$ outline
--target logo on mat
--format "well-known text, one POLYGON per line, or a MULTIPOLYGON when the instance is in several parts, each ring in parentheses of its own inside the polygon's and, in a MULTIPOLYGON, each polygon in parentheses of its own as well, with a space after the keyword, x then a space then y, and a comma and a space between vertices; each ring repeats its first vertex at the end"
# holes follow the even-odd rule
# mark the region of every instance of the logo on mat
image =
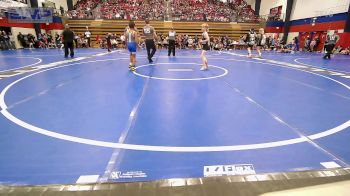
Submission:
POLYGON ((204 166, 203 174, 204 172, 204 177, 215 176, 219 176, 238 175, 242 175, 255 174, 255 170, 252 164, 239 164, 235 165, 222 165, 204 166))
POLYGON ((124 172, 120 171, 112 171, 110 175, 110 179, 114 180, 118 179, 122 179, 139 178, 146 178, 147 176, 147 174, 145 172, 141 171, 128 171, 124 172))

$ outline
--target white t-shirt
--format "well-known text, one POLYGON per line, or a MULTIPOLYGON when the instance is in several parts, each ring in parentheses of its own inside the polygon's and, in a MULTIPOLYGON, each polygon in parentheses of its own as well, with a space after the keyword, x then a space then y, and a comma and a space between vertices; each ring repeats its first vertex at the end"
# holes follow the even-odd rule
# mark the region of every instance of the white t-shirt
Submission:
POLYGON ((11 42, 14 41, 14 36, 13 35, 9 35, 10 40, 11 42))
POLYGON ((169 32, 169 40, 175 40, 176 36, 175 38, 176 34, 175 31, 173 32, 169 32))
POLYGON ((86 37, 89 38, 91 37, 91 33, 88 31, 86 31, 85 34, 86 37))

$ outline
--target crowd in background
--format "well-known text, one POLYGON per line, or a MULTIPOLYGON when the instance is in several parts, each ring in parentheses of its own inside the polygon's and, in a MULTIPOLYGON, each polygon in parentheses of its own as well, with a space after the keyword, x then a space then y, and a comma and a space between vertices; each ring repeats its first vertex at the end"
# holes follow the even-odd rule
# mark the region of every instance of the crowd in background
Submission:
MULTIPOLYGON (((304 41, 304 42, 303 46, 300 46, 299 41, 297 37, 293 39, 293 44, 296 45, 297 45, 298 50, 300 47, 302 51, 309 52, 322 52, 324 48, 319 48, 323 46, 324 46, 325 43, 322 43, 322 42, 319 36, 316 36, 312 38, 309 36, 307 36, 304 41)), ((339 45, 333 49, 333 54, 337 54, 350 55, 350 47, 344 47, 341 45, 339 45)))
POLYGON ((219 0, 204 0, 200 1, 196 0, 190 0, 186 1, 180 0, 173 0, 171 6, 173 18, 174 20, 197 21, 197 20, 202 21, 212 21, 227 22, 234 21, 241 22, 238 20, 249 21, 258 19, 255 17, 254 12, 246 2, 241 0, 236 0, 225 3, 219 0))
MULTIPOLYGON (((176 47, 180 49, 201 49, 200 42, 200 36, 179 35, 177 36, 176 37, 176 47)), ((109 40, 110 39, 112 46, 112 48, 124 48, 125 46, 125 37, 123 34, 119 36, 115 34, 106 33, 108 34, 104 37, 97 36, 97 41, 100 47, 103 48, 107 48, 107 36, 109 40)), ((211 46, 210 44, 211 49, 216 50, 222 50, 227 49, 227 50, 234 46, 234 44, 238 44, 238 42, 236 42, 227 36, 222 36, 224 37, 211 37, 211 46)), ((157 37, 156 43, 159 49, 160 48, 167 48, 169 43, 168 36, 161 34, 157 37)), ((141 48, 145 48, 145 44, 143 39, 142 41, 142 38, 139 47, 141 48)))
POLYGON ((118 19, 123 19, 127 20, 132 19, 143 19, 147 17, 151 20, 162 20, 164 16, 164 0, 146 0, 148 1, 140 0, 108 0, 104 1, 100 0, 95 0, 91 2, 88 0, 81 0, 76 3, 74 11, 68 12, 68 17, 81 19, 85 18, 118 19))
MULTIPOLYGON (((210 36, 210 50, 219 50, 242 49, 246 49, 246 37, 242 36, 238 39, 233 39, 227 36, 210 36)), ((190 35, 178 34, 176 37, 176 47, 179 49, 189 49, 200 50, 201 48, 200 43, 201 35, 190 35)), ((125 48, 125 38, 123 34, 119 35, 115 34, 107 33, 106 36, 97 36, 97 42, 100 48, 107 48, 107 36, 110 40, 113 48, 125 48)), ((294 50, 295 46, 292 44, 283 44, 279 38, 273 38, 272 36, 268 36, 266 42, 265 50, 271 50, 279 52, 286 52, 294 50)), ((167 48, 168 44, 168 36, 161 34, 159 34, 156 42, 159 48, 167 48)), ((139 47, 141 48, 145 48, 144 40, 141 39, 139 47)))
MULTIPOLYGON (((63 48, 63 36, 57 33, 53 36, 49 33, 42 33, 37 36, 37 37, 34 35, 30 33, 25 35, 20 32, 18 33, 17 39, 21 47, 26 48, 40 48, 44 49, 55 48, 63 48)), ((88 48, 88 39, 85 35, 81 34, 75 34, 74 41, 76 49, 77 48, 88 48)), ((1 46, 4 45, 8 45, 7 42, 3 43, 1 36, 0 35, 0 40, 1 46)), ((4 48, 2 46, 1 49, 11 49, 8 47, 4 48)), ((14 45, 14 38, 12 38, 13 40, 13 47, 14 45)))
POLYGON ((123 19, 127 20, 131 19, 135 20, 148 18, 151 20, 163 20, 166 14, 172 14, 172 20, 197 21, 211 21, 228 22, 232 21, 241 22, 257 22, 259 19, 254 13, 253 9, 243 0, 232 0, 225 3, 219 0, 172 0, 170 3, 170 11, 166 12, 166 2, 162 0, 108 0, 104 1, 100 0, 95 0, 91 1, 87 0, 80 0, 75 6, 74 10, 67 13, 69 18, 75 18, 80 19, 89 18, 112 19, 123 19))
POLYGON ((51 34, 41 33, 36 37, 36 36, 30 33, 25 35, 20 32, 19 33, 17 36, 17 39, 21 46, 21 47, 26 48, 40 48, 44 49, 51 48, 58 48, 62 47, 62 45, 61 36, 56 33, 57 34, 53 37, 51 34))
POLYGON ((74 18, 87 18, 92 17, 93 13, 93 9, 99 4, 103 2, 100 0, 78 0, 78 1, 74 6, 74 10, 70 12, 67 13, 69 17, 74 18))
POLYGON ((16 49, 15 44, 14 36, 10 33, 12 32, 0 31, 0 49, 3 50, 11 50, 16 49))
MULTIPOLYGON (((309 52, 322 52, 322 50, 317 50, 318 46, 322 44, 319 38, 310 39, 309 37, 305 38, 304 45, 300 45, 299 37, 295 37, 292 42, 284 43, 281 38, 279 38, 271 35, 266 37, 266 44, 263 48, 263 50, 270 51, 275 51, 281 53, 292 53, 300 51, 309 52)), ((37 37, 32 34, 24 35, 20 32, 17 37, 18 41, 23 48, 40 48, 44 49, 53 48, 63 48, 63 40, 62 36, 56 33, 54 37, 49 34, 42 33, 37 37)), ((244 34, 238 39, 233 39, 227 36, 222 36, 218 37, 212 36, 210 38, 210 50, 238 50, 246 48, 246 38, 244 34)), ((179 49, 188 49, 199 50, 201 49, 200 42, 200 35, 186 35, 180 34, 176 36, 176 47, 179 49)), ((107 48, 107 36, 111 40, 112 49, 125 48, 125 36, 122 34, 120 35, 108 33, 104 36, 97 36, 96 42, 100 48, 107 48)), ((16 49, 15 45, 14 38, 11 34, 1 30, 0 35, 0 50, 16 49)), ((76 48, 85 48, 89 47, 88 42, 88 38, 83 34, 76 34, 74 38, 74 44, 76 48)), ((168 38, 166 35, 160 34, 156 41, 158 48, 168 48, 168 38)), ((335 47, 333 53, 336 54, 350 55, 350 47, 345 48, 340 45, 335 47)), ((144 49, 145 45, 144 40, 141 39, 139 47, 144 49)))
POLYGON ((336 54, 350 55, 350 47, 348 47, 344 48, 343 46, 339 45, 338 47, 334 48, 334 49, 333 53, 336 54))
POLYGON ((88 48, 89 46, 89 41, 87 37, 83 34, 75 34, 74 41, 74 45, 75 43, 76 48, 88 48))
POLYGON ((109 0, 104 2, 96 8, 98 15, 96 16, 100 18, 113 19, 126 19, 141 20, 147 18, 151 20, 162 20, 164 16, 164 0, 148 0, 150 1, 138 0, 129 1, 123 0, 109 0))
POLYGON ((267 21, 283 21, 282 14, 278 13, 274 13, 276 14, 269 14, 267 17, 267 21))

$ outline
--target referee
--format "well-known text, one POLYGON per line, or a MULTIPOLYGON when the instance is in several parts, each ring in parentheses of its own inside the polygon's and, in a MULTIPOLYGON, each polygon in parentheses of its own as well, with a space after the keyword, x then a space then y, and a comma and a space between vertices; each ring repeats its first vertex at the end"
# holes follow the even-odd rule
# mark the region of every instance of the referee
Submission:
POLYGON ((336 31, 331 35, 327 35, 327 37, 326 42, 324 48, 325 46, 325 53, 326 53, 324 57, 322 58, 327 59, 328 57, 329 61, 331 59, 331 55, 333 52, 333 50, 336 44, 339 40, 339 37, 336 33, 338 32, 336 31))
POLYGON ((168 51, 168 56, 172 55, 170 54, 172 53, 174 57, 175 55, 175 47, 176 31, 175 33, 173 26, 169 32, 168 38, 169 42, 168 51))
POLYGON ((62 33, 63 39, 64 41, 65 56, 63 57, 67 58, 68 56, 68 47, 70 51, 70 55, 73 59, 74 55, 74 49, 73 44, 74 36, 74 32, 70 30, 69 25, 67 24, 65 25, 65 29, 62 33))
POLYGON ((149 63, 151 63, 153 62, 152 58, 154 55, 156 51, 156 47, 155 44, 154 39, 158 38, 157 37, 155 30, 149 23, 150 22, 149 19, 146 19, 145 21, 146 25, 143 29, 143 33, 145 37, 145 40, 148 57, 149 63))

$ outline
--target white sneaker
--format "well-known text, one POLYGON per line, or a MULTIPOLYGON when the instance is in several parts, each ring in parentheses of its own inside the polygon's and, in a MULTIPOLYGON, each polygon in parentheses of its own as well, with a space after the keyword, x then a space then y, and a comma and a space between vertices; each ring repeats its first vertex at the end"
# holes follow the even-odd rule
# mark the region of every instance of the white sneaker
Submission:
POLYGON ((203 71, 207 69, 205 67, 200 67, 202 68, 199 70, 203 71))

